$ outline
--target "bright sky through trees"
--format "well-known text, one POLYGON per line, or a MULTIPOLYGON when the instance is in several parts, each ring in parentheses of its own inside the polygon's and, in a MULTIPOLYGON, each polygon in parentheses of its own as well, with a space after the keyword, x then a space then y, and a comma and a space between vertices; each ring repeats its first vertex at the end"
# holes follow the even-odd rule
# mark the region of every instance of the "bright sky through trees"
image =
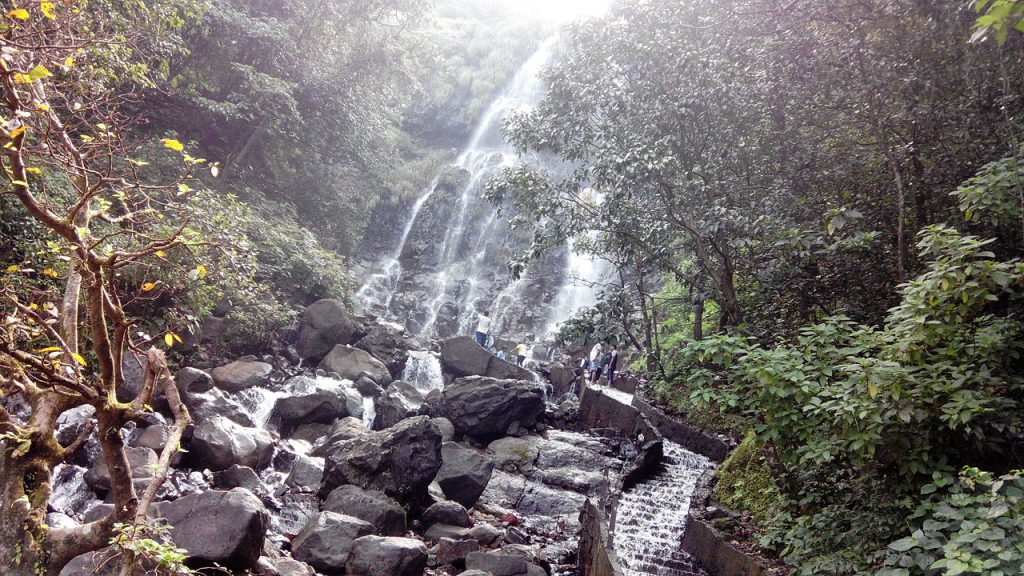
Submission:
POLYGON ((554 21, 570 21, 583 16, 593 16, 603 14, 607 9, 609 0, 501 0, 501 3, 508 5, 512 10, 534 17, 541 17, 554 21))

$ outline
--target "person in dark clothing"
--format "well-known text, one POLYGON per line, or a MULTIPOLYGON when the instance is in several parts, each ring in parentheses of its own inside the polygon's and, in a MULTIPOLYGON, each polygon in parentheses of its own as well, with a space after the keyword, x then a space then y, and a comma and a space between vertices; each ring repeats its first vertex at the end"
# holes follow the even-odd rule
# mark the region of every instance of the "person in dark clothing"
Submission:
POLYGON ((617 368, 618 354, 617 345, 612 343, 611 349, 606 356, 607 367, 606 365, 608 383, 609 387, 613 385, 615 372, 617 368))

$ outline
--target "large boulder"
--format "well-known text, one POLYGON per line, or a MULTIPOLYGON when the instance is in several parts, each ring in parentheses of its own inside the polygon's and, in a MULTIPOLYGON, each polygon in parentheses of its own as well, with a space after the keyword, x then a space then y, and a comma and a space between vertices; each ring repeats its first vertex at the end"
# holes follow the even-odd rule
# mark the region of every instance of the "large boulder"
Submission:
POLYGON ((183 400, 189 410, 191 415, 196 423, 201 423, 211 418, 221 416, 229 419, 243 426, 253 427, 255 423, 250 413, 237 403, 226 396, 221 390, 215 388, 203 393, 196 393, 185 396, 183 400))
POLYGON ((367 490, 351 485, 344 485, 332 490, 323 503, 323 510, 349 515, 365 521, 373 525, 379 534, 388 535, 401 535, 405 533, 407 527, 405 511, 400 504, 381 491, 373 490, 367 490))
POLYGON ((347 563, 348 573, 361 576, 423 576, 428 558, 426 546, 418 540, 409 538, 370 536, 365 536, 353 542, 347 563))
POLYGON ((239 488, 225 492, 213 490, 180 498, 172 502, 162 503, 160 513, 171 527, 169 533, 175 544, 187 551, 191 562, 204 565, 215 563, 230 568, 244 570, 254 566, 259 557, 269 524, 269 514, 260 500, 247 490, 239 488))
POLYGON ((244 488, 257 495, 262 495, 267 493, 267 488, 255 471, 250 468, 235 464, 223 470, 213 473, 213 485, 217 488, 225 490, 229 490, 235 488, 244 488))
POLYGON ((404 381, 396 381, 391 384, 384 393, 375 402, 376 414, 373 427, 378 430, 390 427, 407 418, 417 415, 424 400, 424 395, 411 383, 404 381))
POLYGON ((409 357, 409 351, 414 344, 405 336, 402 326, 389 323, 377 323, 370 330, 367 335, 358 341, 354 346, 366 351, 374 357, 380 359, 387 367, 393 379, 397 379, 401 377, 409 357))
POLYGON ((308 564, 320 572, 330 575, 345 575, 345 565, 354 541, 359 538, 373 533, 373 525, 354 517, 328 511, 324 511, 315 516, 291 543, 293 557, 308 564))
POLYGON ((434 504, 427 508, 421 516, 420 519, 421 524, 428 527, 434 524, 440 523, 448 525, 469 528, 473 527, 473 521, 466 508, 457 502, 449 501, 442 501, 434 504))
POLYGON ((302 359, 321 358, 337 345, 350 344, 357 327, 355 322, 351 317, 342 302, 334 299, 323 299, 312 304, 303 312, 296 350, 302 359))
MULTIPOLYGON (((156 453, 153 449, 144 447, 126 447, 125 451, 136 488, 148 484, 153 475, 153 469, 157 464, 158 458, 156 453)), ((94 464, 84 475, 84 479, 89 486, 98 492, 105 493, 111 489, 111 476, 103 458, 97 458, 94 464)))
POLYGON ((364 434, 368 431, 361 419, 353 417, 346 417, 335 423, 326 434, 314 442, 314 448, 310 455, 320 457, 326 457, 332 446, 342 441, 356 438, 364 434))
POLYGON ((340 485, 351 484, 367 489, 380 490, 404 504, 417 504, 426 494, 427 488, 434 478, 441 465, 441 434, 426 415, 405 420, 390 428, 375 432, 369 432, 358 437, 333 444, 326 449, 326 468, 320 493, 323 497, 340 485))
POLYGON ((217 388, 229 392, 238 392, 248 388, 265 385, 269 380, 270 375, 273 369, 271 365, 263 362, 238 360, 213 369, 211 375, 217 388))
POLYGON ((457 378, 443 390, 440 397, 432 406, 433 415, 444 417, 451 421, 457 434, 465 435, 484 440, 494 439, 505 435, 513 423, 526 428, 532 427, 544 410, 544 396, 540 385, 531 381, 517 380, 502 380, 477 376, 457 378))
POLYGON ((267 466, 270 462, 274 449, 274 442, 269 433, 261 429, 244 427, 226 418, 214 416, 203 421, 195 428, 189 449, 194 468, 207 468, 214 471, 222 470, 236 464, 258 470, 267 466))
POLYGON ((336 345, 320 363, 319 368, 328 372, 333 372, 346 379, 353 380, 357 379, 361 374, 365 373, 376 383, 381 386, 385 386, 393 381, 387 368, 382 362, 363 350, 344 345, 336 345))
POLYGON ((297 454, 291 469, 284 483, 294 490, 300 491, 313 492, 317 490, 322 479, 324 465, 323 459, 297 454))
POLYGON ((186 395, 206 392, 214 387, 214 381, 211 375, 201 370, 191 367, 185 367, 177 372, 175 379, 176 384, 180 392, 186 395))
POLYGON ((441 355, 441 363, 444 373, 454 378, 469 376, 485 376, 497 379, 532 380, 533 373, 512 363, 499 359, 477 344, 474 338, 467 336, 461 336, 447 340, 442 344, 441 355))
POLYGON ((352 415, 361 416, 361 398, 356 391, 341 381, 329 378, 300 375, 290 379, 284 385, 289 394, 278 399, 273 409, 271 420, 278 420, 289 428, 308 423, 332 423, 337 419, 352 415), (359 414, 350 414, 349 407, 358 407, 359 414), (359 398, 349 398, 354 396, 359 398))
POLYGON ((473 507, 488 484, 494 468, 494 463, 490 458, 472 449, 465 448, 454 442, 445 442, 442 446, 442 465, 436 476, 436 480, 445 496, 467 508, 473 507))

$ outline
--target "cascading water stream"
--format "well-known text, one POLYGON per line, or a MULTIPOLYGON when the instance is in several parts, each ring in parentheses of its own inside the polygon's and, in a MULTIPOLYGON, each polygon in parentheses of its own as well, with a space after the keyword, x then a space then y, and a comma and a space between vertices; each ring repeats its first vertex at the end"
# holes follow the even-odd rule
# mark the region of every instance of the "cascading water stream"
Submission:
POLYGON ((680 549, 692 497, 698 479, 704 471, 712 466, 710 460, 687 450, 678 444, 665 440, 664 445, 663 469, 652 477, 622 494, 618 502, 613 533, 614 548, 624 568, 625 576, 652 574, 659 576, 706 576, 693 559, 680 549))
POLYGON ((440 175, 414 205, 394 254, 374 266, 377 272, 368 276, 355 296, 364 309, 388 315, 405 316, 402 321, 411 332, 424 336, 439 336, 469 330, 478 307, 489 307, 486 303, 502 286, 493 281, 508 282, 499 277, 505 266, 494 257, 495 246, 501 246, 503 229, 495 215, 495 210, 482 197, 484 185, 503 168, 513 165, 517 159, 514 148, 505 142, 500 130, 502 122, 512 114, 534 107, 543 95, 544 85, 539 73, 551 60, 555 41, 554 37, 542 44, 514 76, 504 91, 489 106, 453 166, 469 174, 466 183, 459 187, 451 216, 444 222, 427 222, 417 226, 417 219, 426 212, 422 210, 428 203, 433 205, 444 201, 434 196, 440 175), (403 275, 415 273, 403 268, 401 258, 406 246, 421 228, 437 230, 443 225, 444 234, 433 240, 438 260, 414 264, 424 267, 415 271, 416 282, 426 283, 424 292, 416 292, 413 304, 415 312, 391 308, 397 292, 403 290, 403 275), (448 309, 443 330, 439 313, 444 307, 448 309), (419 318, 413 322, 408 319, 413 314, 419 318))
POLYGON ((379 308, 385 314, 389 311, 391 302, 397 288, 402 271, 400 259, 416 220, 423 207, 432 195, 437 185, 437 178, 423 191, 414 204, 396 249, 391 257, 387 259, 378 266, 380 271, 369 275, 364 283, 356 293, 356 300, 362 304, 364 308, 375 309, 379 308))
POLYGON ((441 390, 444 386, 444 382, 440 362, 434 354, 428 351, 412 351, 400 379, 412 384, 425 397, 434 390, 441 390))

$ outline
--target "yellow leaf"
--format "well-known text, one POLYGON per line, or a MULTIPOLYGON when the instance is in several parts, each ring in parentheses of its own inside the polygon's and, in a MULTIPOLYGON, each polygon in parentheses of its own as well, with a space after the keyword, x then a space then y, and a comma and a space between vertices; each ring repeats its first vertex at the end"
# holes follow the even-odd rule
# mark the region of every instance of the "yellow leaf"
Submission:
POLYGON ((165 252, 163 250, 159 250, 155 252, 156 257, 161 257, 161 258, 165 256, 165 252))
POLYGON ((205 276, 207 272, 206 268, 202 265, 197 265, 196 270, 200 278, 205 277, 205 276))
POLYGON ((51 19, 55 19, 56 17, 53 11, 55 5, 51 2, 45 0, 40 2, 40 9, 47 18, 51 19))
POLYGON ((161 141, 164 146, 168 148, 179 152, 184 149, 184 145, 177 140, 173 139, 163 139, 161 141))
POLYGON ((53 75, 45 65, 39 64, 30 71, 28 75, 30 80, 34 81, 42 79, 53 75))
POLYGON ((867 388, 870 397, 875 398, 878 393, 878 388, 877 384, 873 383, 868 383, 867 388))
POLYGON ((180 194, 185 194, 192 191, 191 187, 184 183, 179 183, 178 186, 177 185, 180 194))
POLYGON ((10 138, 15 138, 27 131, 27 125, 23 125, 16 128, 10 132, 10 138))
POLYGON ((169 332, 164 336, 165 345, 166 344, 168 348, 173 347, 174 341, 174 334, 173 334, 169 332))
POLYGON ((37 350, 37 353, 47 353, 56 351, 60 351, 60 348, 55 346, 51 346, 53 347, 42 348, 44 349, 37 350))
POLYGON ((14 273, 18 271, 20 266, 16 265, 11 265, 6 268, 6 273, 14 273))
POLYGON ((19 186, 28 187, 28 183, 24 181, 18 180, 12 180, 12 185, 19 186))
POLYGON ((183 344, 183 341, 180 336, 176 334, 172 334, 174 340, 180 344, 183 344))
POLYGON ((43 276, 44 275, 53 278, 58 278, 59 276, 58 272, 54 270, 51 268, 47 268, 42 271, 43 276))
POLYGON ((36 167, 27 167, 25 168, 26 172, 34 174, 42 174, 42 170, 40 168, 36 167))
POLYGON ((8 17, 24 21, 29 19, 29 13, 26 9, 21 8, 15 9, 7 13, 8 17))
POLYGON ((43 111, 49 111, 50 109, 50 105, 45 103, 36 103, 35 105, 38 110, 43 111))
POLYGON ((64 60, 63 64, 65 68, 70 68, 74 66, 75 62, 75 58, 73 57, 68 57, 64 60))
POLYGON ((141 288, 143 292, 147 292, 152 290, 155 288, 157 284, 152 282, 148 282, 143 284, 141 288))
POLYGON ((80 365, 84 368, 87 364, 84 358, 79 354, 75 353, 71 353, 71 357, 80 365))

